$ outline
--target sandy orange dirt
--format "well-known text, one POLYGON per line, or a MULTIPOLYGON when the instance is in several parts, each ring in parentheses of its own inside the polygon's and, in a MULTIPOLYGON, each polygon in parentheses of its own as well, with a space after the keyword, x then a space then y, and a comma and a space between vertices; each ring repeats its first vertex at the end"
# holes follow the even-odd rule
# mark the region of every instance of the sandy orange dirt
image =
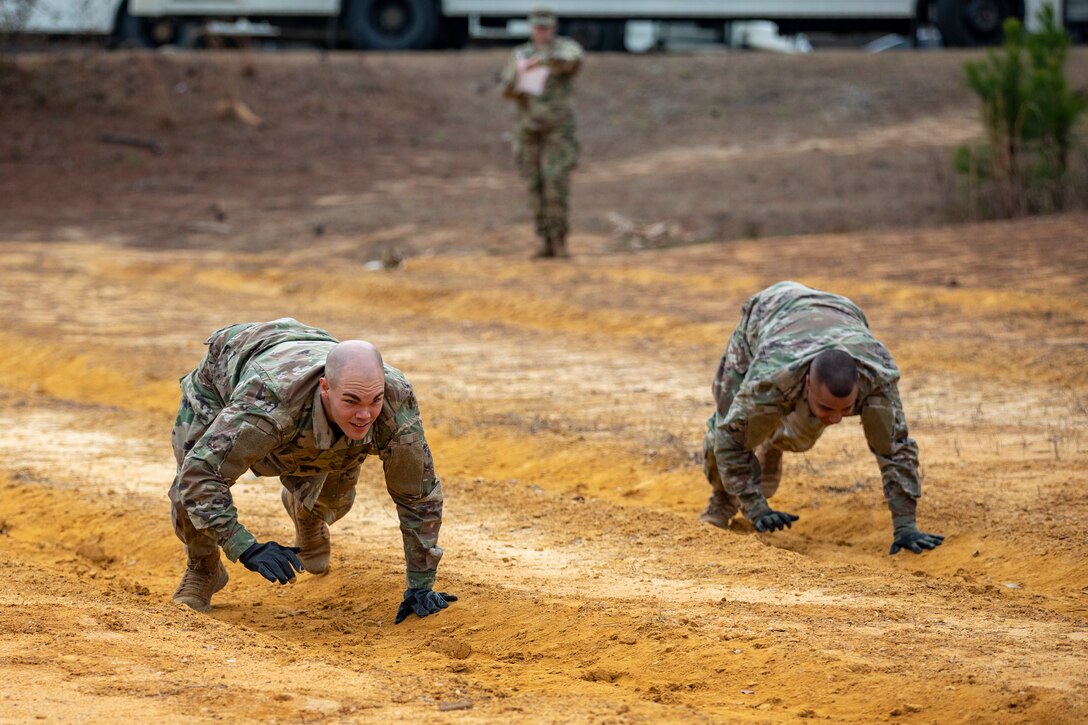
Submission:
MULTIPOLYGON (((0 563, 0 722, 147 720, 533 722, 1081 723, 1088 719, 1088 242, 1088 214, 1025 221, 956 224, 955 183, 943 170, 951 147, 978 133, 958 54, 649 57, 593 56, 582 81, 584 163, 575 180, 574 260, 534 264, 524 202, 502 135, 510 119, 492 91, 501 52, 409 56, 206 54, 27 56, 7 61, 0 147, 0 563), (462 598, 438 616, 391 624, 404 582, 399 533, 377 462, 366 463, 353 512, 334 527, 331 573, 278 588, 236 564, 207 616, 170 603, 185 562, 169 523, 170 436, 180 377, 198 361, 206 334, 227 323, 287 316, 375 343, 414 383, 447 498, 438 587, 462 598), (714 369, 745 297, 779 279, 795 279, 854 298, 904 370, 901 392, 926 471, 919 524, 948 538, 935 552, 887 556, 891 528, 876 467, 855 419, 831 430, 812 452, 788 458, 778 504, 802 517, 790 531, 761 536, 744 523, 724 532, 696 521, 708 493, 699 458, 714 369), (218 100, 241 98, 263 124, 216 118, 218 100), (107 132, 155 139, 165 152, 101 141, 107 132)), ((245 524, 261 538, 291 538, 274 479, 243 478, 233 489, 245 524)))

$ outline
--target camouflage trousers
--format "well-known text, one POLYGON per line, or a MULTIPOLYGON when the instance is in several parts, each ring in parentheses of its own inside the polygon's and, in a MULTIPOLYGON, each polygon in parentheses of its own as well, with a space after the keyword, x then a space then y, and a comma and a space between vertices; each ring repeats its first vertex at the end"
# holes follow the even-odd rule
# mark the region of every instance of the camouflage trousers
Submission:
MULTIPOLYGON (((203 436, 209 424, 200 420, 187 399, 182 397, 172 434, 172 444, 178 468, 169 492, 172 522, 175 534, 185 546, 188 558, 205 558, 219 553, 219 544, 213 532, 199 529, 192 522, 179 498, 179 484, 181 468, 186 455, 203 436)), ((280 475, 280 482, 292 495, 302 501, 305 508, 329 524, 339 520, 352 508, 360 469, 358 465, 348 469, 305 476, 280 475)))
POLYGON ((579 147, 575 134, 575 122, 570 118, 557 128, 545 130, 533 130, 522 126, 517 129, 514 140, 514 149, 517 166, 522 177, 528 182, 531 205, 537 232, 544 239, 565 239, 569 226, 568 219, 570 188, 570 173, 577 163, 579 147))
MULTIPOLYGON (((799 452, 810 450, 826 429, 826 425, 817 417, 812 415, 806 402, 802 400, 792 412, 782 419, 775 431, 765 444, 780 451, 799 452)), ((741 507, 739 499, 734 495, 726 491, 722 482, 714 452, 715 431, 717 416, 716 412, 708 421, 706 435, 704 439, 704 473, 712 487, 714 496, 724 499, 726 518, 733 517, 741 507)), ((776 493, 779 481, 771 483, 764 481, 760 485, 764 497, 769 499, 776 493)))

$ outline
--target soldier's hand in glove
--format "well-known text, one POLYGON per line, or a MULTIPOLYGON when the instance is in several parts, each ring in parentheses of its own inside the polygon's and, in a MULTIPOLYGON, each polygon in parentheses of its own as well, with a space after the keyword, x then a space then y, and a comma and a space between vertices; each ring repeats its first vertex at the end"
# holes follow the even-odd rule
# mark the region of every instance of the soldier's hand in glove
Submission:
POLYGON ((934 534, 930 534, 914 529, 895 535, 889 554, 894 555, 901 549, 908 549, 919 555, 924 550, 932 550, 941 544, 944 539, 944 535, 934 534))
POLYGON ((435 592, 430 589, 410 589, 405 590, 403 601, 398 608, 394 623, 398 624, 414 612, 421 618, 435 613, 447 607, 449 602, 457 601, 458 597, 452 594, 441 592, 435 592))
POLYGON ((762 532, 768 532, 792 527, 792 522, 798 520, 799 516, 785 512, 778 512, 773 510, 760 516, 756 517, 753 523, 757 531, 762 532))
POLYGON ((255 543, 239 556, 239 560, 247 569, 259 573, 271 582, 278 582, 282 585, 295 581, 295 571, 301 572, 305 569, 296 554, 302 550, 297 547, 285 547, 273 541, 262 543, 255 543))

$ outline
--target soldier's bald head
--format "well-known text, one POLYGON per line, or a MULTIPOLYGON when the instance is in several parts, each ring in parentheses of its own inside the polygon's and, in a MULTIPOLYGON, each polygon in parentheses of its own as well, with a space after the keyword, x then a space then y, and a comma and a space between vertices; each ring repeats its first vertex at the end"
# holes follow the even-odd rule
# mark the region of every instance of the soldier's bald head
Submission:
POLYGON ((333 388, 340 388, 347 379, 370 380, 384 379, 383 359, 379 350, 371 343, 360 340, 347 340, 337 344, 329 353, 326 360, 324 377, 333 388))

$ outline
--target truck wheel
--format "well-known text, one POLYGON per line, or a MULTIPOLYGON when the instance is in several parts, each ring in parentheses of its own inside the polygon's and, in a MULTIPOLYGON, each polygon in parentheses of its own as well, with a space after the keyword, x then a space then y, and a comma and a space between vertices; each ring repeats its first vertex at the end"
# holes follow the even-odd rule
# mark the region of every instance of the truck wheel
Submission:
POLYGON ((937 25, 946 46, 957 46, 966 47, 997 44, 1003 39, 1003 24, 1006 19, 1014 15, 1013 0, 937 0, 937 25))
POLYGON ((347 29, 355 48, 389 51, 426 49, 431 48, 437 32, 438 20, 434 0, 351 0, 347 16, 347 29))

